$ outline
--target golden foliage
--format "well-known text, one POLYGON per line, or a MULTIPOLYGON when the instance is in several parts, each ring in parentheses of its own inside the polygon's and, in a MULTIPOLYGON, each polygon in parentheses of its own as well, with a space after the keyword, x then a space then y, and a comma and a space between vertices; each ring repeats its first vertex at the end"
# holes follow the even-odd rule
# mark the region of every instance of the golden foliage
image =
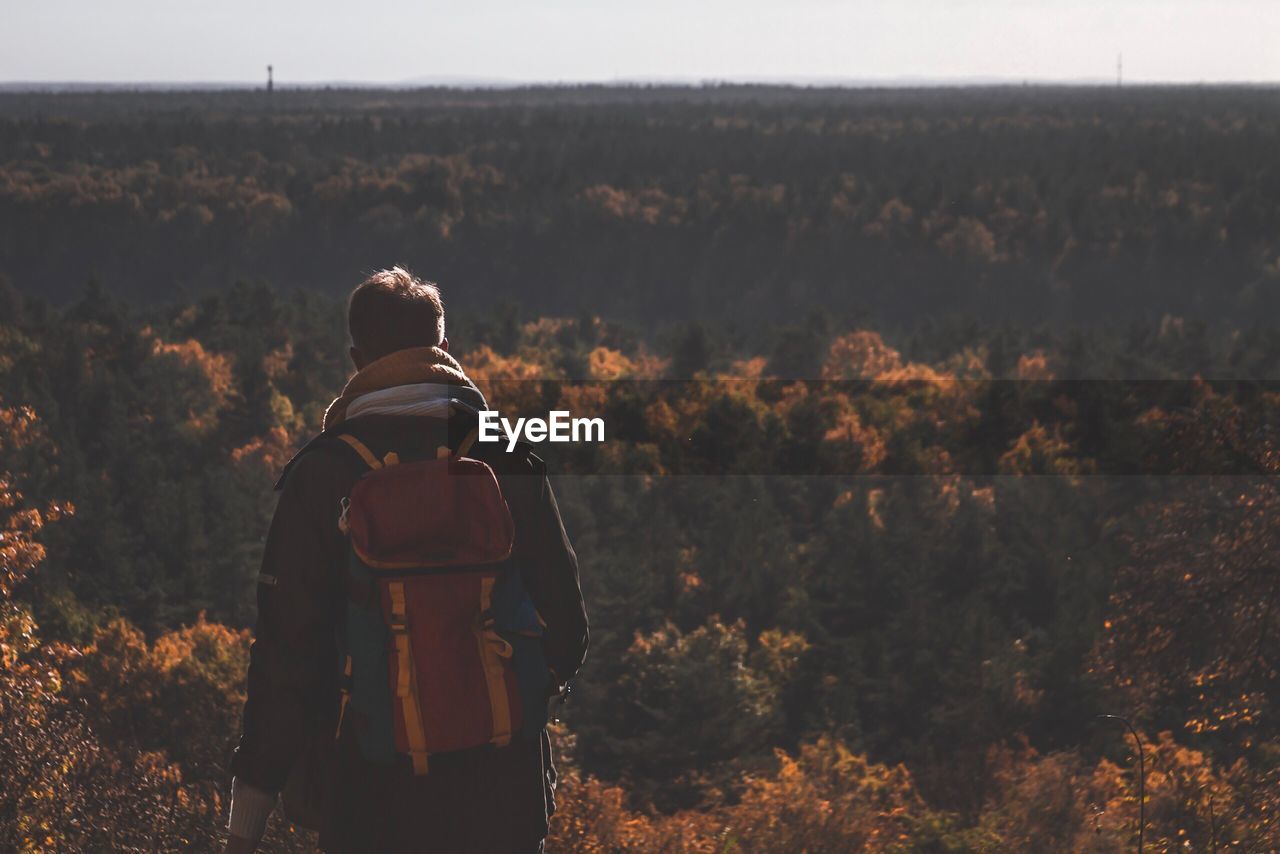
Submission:
POLYGON ((553 821, 547 850, 575 852, 652 851, 710 854, 714 852, 843 851, 892 851, 908 842, 913 824, 925 809, 907 769, 870 763, 833 739, 824 738, 801 747, 797 755, 775 751, 776 768, 770 773, 748 775, 742 781, 742 793, 737 803, 681 811, 668 815, 640 813, 628 807, 625 790, 580 775, 573 767, 564 773, 558 799, 559 809, 553 821))
POLYGON ((1023 381, 1049 381, 1054 379, 1055 375, 1049 362, 1049 358, 1042 349, 1020 355, 1016 368, 1016 379, 1023 381))
POLYGON ((490 407, 515 413, 536 411, 541 400, 541 382, 547 375, 542 365, 516 356, 503 356, 487 345, 482 345, 462 358, 472 379, 483 385, 490 407))
POLYGON ((208 381, 210 391, 218 403, 225 401, 233 387, 233 381, 230 360, 227 356, 207 351, 201 343, 193 338, 184 342, 167 343, 157 339, 153 341, 152 354, 158 357, 169 357, 184 365, 197 368, 208 381))
POLYGON ((1001 474, 1024 475, 1075 475, 1088 472, 1090 465, 1076 458, 1073 447, 1062 436, 1059 427, 1051 430, 1036 422, 1013 443, 1012 447, 999 458, 999 470, 1001 474))
POLYGON ((186 427, 194 433, 204 434, 216 426, 218 414, 226 405, 234 390, 234 379, 230 357, 206 350, 200 342, 194 339, 175 343, 166 343, 157 338, 152 341, 152 357, 158 370, 167 370, 175 367, 187 376, 177 375, 166 385, 176 404, 185 408, 186 427))
POLYGON ((233 449, 231 456, 232 462, 238 465, 256 465, 263 476, 273 477, 279 472, 295 452, 294 443, 287 430, 282 427, 275 427, 262 436, 256 437, 240 447, 233 449))
POLYGON ((840 470, 863 473, 875 471, 884 461, 887 455, 885 437, 877 430, 864 424, 857 411, 847 403, 823 437, 824 441, 836 447, 841 461, 840 470))
MULTIPOLYGON (((955 815, 930 811, 905 767, 874 764, 829 736, 802 746, 796 755, 777 750, 773 771, 745 775, 738 799, 665 815, 634 808, 625 789, 583 775, 570 763, 562 776, 547 850, 575 852, 654 851, 683 853, 804 851, 817 852, 942 850, 953 851, 1035 851, 1092 854, 1118 854, 1134 849, 1139 815, 1136 757, 1129 755, 1124 768, 1104 758, 1092 766, 1072 752, 1041 756, 1027 747, 993 747, 988 759, 993 781, 978 825, 965 828, 955 815)), ((1151 743, 1144 738, 1147 766, 1145 840, 1152 850, 1275 850, 1280 836, 1272 817, 1280 799, 1273 775, 1256 775, 1240 764, 1225 770, 1215 768, 1203 753, 1181 746, 1166 731, 1151 743)))
POLYGON ((899 351, 885 343, 878 332, 860 330, 837 337, 833 340, 822 368, 822 378, 828 380, 873 380, 885 383, 942 383, 954 379, 925 364, 905 361, 899 351))
POLYGON ((838 337, 830 345, 827 359, 822 368, 822 378, 830 380, 861 379, 875 379, 901 371, 903 366, 902 358, 898 351, 887 345, 878 333, 861 329, 838 337))
POLYGON ((114 620, 99 630, 93 644, 67 666, 69 695, 86 701, 96 729, 111 740, 156 749, 167 748, 170 755, 191 769, 205 773, 224 765, 244 700, 243 680, 248 661, 249 631, 235 631, 201 618, 193 625, 162 635, 149 645, 142 633, 124 620, 114 620))
MULTIPOLYGON (((44 525, 74 513, 74 506, 68 502, 53 502, 42 508, 25 507, 14 473, 0 470, 0 600, 10 600, 15 590, 44 559, 46 551, 37 538, 44 525)), ((11 408, 0 405, 0 454, 9 455, 28 446, 40 438, 40 427, 34 411, 28 407, 11 408)))
POLYGON ((987 226, 979 220, 969 217, 960 217, 952 228, 938 239, 938 247, 949 256, 990 263, 1000 260, 995 237, 987 226))
MULTIPOLYGON (((18 851, 75 850, 104 850, 144 844, 168 802, 174 770, 159 758, 143 754, 126 759, 106 753, 80 715, 62 696, 61 666, 79 656, 74 648, 40 643, 36 621, 26 606, 13 600, 14 589, 44 560, 44 548, 36 539, 45 524, 70 511, 68 506, 41 511, 23 508, 13 473, 0 473, 0 762, 0 849, 18 851)), ((33 410, 0 407, 0 453, 8 454, 35 441, 41 432, 33 410)))
POLYGON ((581 194, 582 200, 588 205, 614 219, 635 221, 650 225, 680 225, 688 204, 683 198, 670 196, 660 188, 648 188, 632 191, 601 184, 586 188, 581 194))

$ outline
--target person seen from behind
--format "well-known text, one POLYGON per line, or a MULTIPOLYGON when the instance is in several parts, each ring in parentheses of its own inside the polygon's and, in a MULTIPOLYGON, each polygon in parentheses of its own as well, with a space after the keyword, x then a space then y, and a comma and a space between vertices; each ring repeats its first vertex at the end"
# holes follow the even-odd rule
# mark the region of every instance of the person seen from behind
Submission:
POLYGON ((542 461, 524 443, 476 443, 477 413, 487 408, 485 397, 449 352, 439 288, 398 267, 374 274, 356 288, 349 301, 350 355, 357 371, 325 413, 323 430, 288 463, 276 487, 281 493, 265 544, 241 738, 234 756, 228 852, 255 851, 279 798, 290 821, 317 830, 321 849, 330 852, 468 852, 506 854, 541 851, 554 805, 555 773, 546 729, 548 701, 560 696, 585 659, 589 633, 576 560, 542 461))

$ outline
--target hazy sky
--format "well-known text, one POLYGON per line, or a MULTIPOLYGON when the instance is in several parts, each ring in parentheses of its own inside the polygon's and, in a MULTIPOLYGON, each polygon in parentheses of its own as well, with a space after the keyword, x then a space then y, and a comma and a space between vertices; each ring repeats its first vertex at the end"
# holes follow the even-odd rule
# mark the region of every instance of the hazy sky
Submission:
POLYGON ((327 81, 401 82, 421 78, 476 78, 518 81, 572 81, 657 78, 704 79, 954 78, 1069 79, 1113 77, 1116 55, 1122 50, 1127 81, 1280 81, 1280 0, 800 0, 458 0, 218 0, 0 0, 0 81, 259 81, 270 61, 281 84, 327 81))

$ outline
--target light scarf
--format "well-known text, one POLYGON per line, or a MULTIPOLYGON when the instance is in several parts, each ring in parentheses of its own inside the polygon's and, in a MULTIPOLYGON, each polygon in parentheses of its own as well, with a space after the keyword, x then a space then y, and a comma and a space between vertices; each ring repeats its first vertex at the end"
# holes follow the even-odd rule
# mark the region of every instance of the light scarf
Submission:
POLYGON ((327 430, 341 422, 358 416, 376 414, 415 415, 437 415, 447 417, 450 400, 457 399, 476 409, 487 408, 484 397, 453 357, 439 347, 423 347, 401 350, 373 361, 357 372, 347 383, 340 396, 331 403, 324 416, 323 429, 327 430))
POLYGON ((436 383, 419 383, 395 386, 363 395, 351 401, 347 408, 346 421, 366 415, 391 415, 448 418, 454 392, 449 386, 436 383))

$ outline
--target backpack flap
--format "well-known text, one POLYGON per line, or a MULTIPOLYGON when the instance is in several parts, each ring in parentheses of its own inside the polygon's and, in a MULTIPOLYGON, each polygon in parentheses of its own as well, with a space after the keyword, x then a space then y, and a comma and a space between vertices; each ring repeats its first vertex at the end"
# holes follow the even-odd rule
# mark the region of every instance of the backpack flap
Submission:
POLYGON ((446 458, 392 465, 370 472, 358 481, 352 491, 345 518, 354 551, 361 561, 377 574, 384 572, 420 572, 434 569, 499 563, 510 556, 514 541, 514 523, 492 469, 482 461, 466 458, 446 458))

